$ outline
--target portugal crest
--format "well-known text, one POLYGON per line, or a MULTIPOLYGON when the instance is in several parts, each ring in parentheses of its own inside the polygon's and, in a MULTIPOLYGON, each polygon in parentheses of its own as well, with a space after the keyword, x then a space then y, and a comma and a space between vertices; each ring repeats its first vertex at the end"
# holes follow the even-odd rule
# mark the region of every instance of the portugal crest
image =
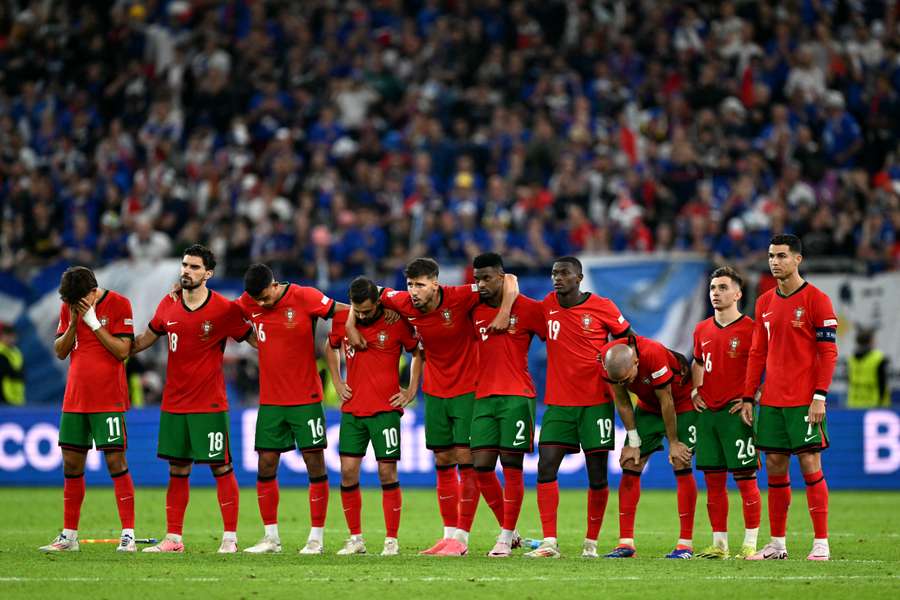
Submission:
POLYGON ((730 340, 729 345, 729 349, 728 353, 731 358, 737 358, 737 350, 740 344, 740 338, 735 337, 730 340))
POLYGON ((285 326, 289 329, 293 329, 297 324, 295 321, 296 312, 292 307, 288 307, 284 312, 285 318, 286 318, 286 322, 285 326))
POLYGON ((803 307, 797 307, 792 314, 794 318, 791 323, 794 327, 802 327, 804 324, 803 318, 804 318, 805 311, 803 307))
POLYGON ((590 330, 592 322, 592 317, 588 314, 584 314, 581 319, 582 325, 585 330, 590 330))
POLYGON ((518 319, 517 315, 511 315, 509 319, 509 325, 508 329, 509 333, 515 333, 518 321, 518 319))
POLYGON ((442 316, 444 320, 444 325, 448 327, 452 327, 452 311, 448 308, 446 308, 441 311, 442 316))
POLYGON ((377 339, 379 348, 384 348, 389 336, 386 331, 382 330, 377 333, 377 339))
POLYGON ((208 339, 213 329, 212 321, 206 320, 201 325, 201 333, 200 337, 204 341, 208 339))

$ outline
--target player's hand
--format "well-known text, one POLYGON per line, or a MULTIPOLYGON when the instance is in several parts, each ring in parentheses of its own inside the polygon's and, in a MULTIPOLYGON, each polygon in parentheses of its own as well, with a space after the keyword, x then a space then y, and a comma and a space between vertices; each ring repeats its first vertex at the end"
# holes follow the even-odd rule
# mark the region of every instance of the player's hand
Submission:
POLYGON ((707 409, 707 405, 699 393, 697 393, 692 395, 692 402, 694 406, 695 411, 700 412, 707 409))
POLYGON ((497 314, 487 328, 488 332, 501 332, 505 331, 509 328, 510 320, 510 315, 500 311, 497 314))
POLYGON ((386 324, 391 325, 399 321, 401 317, 399 313, 393 310, 388 309, 384 309, 384 317, 386 324))
POLYGON ((692 456, 691 450, 683 443, 679 441, 669 444, 669 460, 673 465, 675 462, 690 463, 692 456))
POLYGON ((622 448, 620 455, 620 465, 623 469, 628 468, 636 469, 639 464, 640 458, 640 448, 628 446, 627 445, 622 448))
POLYGON ((176 281, 172 286, 168 295, 174 301, 179 301, 181 294, 182 287, 181 289, 180 281, 176 281))
POLYGON ((415 393, 408 388, 405 389, 401 388, 401 391, 395 394, 390 398, 389 402, 392 407, 396 407, 403 408, 410 404, 415 397, 415 393))
POLYGON ((366 341, 356 328, 347 326, 345 330, 348 341, 351 346, 357 350, 364 350, 368 347, 366 341))
POLYGON ((741 402, 741 409, 740 407, 742 421, 748 426, 752 427, 753 423, 754 413, 754 405, 749 402, 743 402, 743 399, 741 402))
POLYGON ((736 398, 731 401, 731 405, 729 409, 729 414, 735 414, 741 411, 742 406, 743 402, 742 398, 736 398))
POLYGON ((336 391, 341 399, 342 403, 346 402, 350 400, 352 396, 352 389, 347 385, 345 381, 340 380, 335 383, 335 387, 336 391))
POLYGON ((826 404, 824 400, 813 399, 809 407, 808 416, 809 423, 813 425, 822 423, 824 420, 826 412, 826 404))

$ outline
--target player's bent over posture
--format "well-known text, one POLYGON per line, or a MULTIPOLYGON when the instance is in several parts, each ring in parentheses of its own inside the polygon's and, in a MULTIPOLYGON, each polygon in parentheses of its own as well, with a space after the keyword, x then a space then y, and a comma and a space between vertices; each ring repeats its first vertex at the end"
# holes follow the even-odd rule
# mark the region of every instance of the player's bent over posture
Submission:
POLYGON ((350 535, 339 555, 366 554, 361 524, 361 497, 359 482, 361 464, 370 443, 373 447, 382 489, 382 505, 386 530, 382 555, 389 556, 399 554, 398 534, 402 502, 397 466, 401 456, 401 419, 403 408, 415 398, 422 370, 421 359, 413 328, 401 320, 388 325, 377 287, 371 280, 360 277, 351 282, 349 294, 358 332, 366 341, 366 351, 357 351, 346 337, 347 310, 337 314, 325 350, 326 360, 331 377, 342 401, 339 449, 341 460, 341 496, 344 513, 350 535), (413 354, 409 385, 405 390, 399 386, 399 360, 404 350, 413 354), (346 357, 347 373, 346 381, 341 376, 340 365, 342 348, 346 357))
POLYGON ((765 451, 768 477, 768 501, 771 541, 749 560, 786 559, 786 523, 792 493, 788 471, 791 454, 797 455, 806 485, 807 500, 815 536, 808 560, 828 560, 830 556, 827 525, 828 505, 828 490, 822 470, 821 451, 829 446, 826 424, 826 398, 837 360, 836 333, 838 323, 830 299, 822 291, 803 280, 798 271, 802 258, 802 244, 794 235, 777 235, 771 239, 768 253, 770 270, 777 281, 777 287, 760 296, 756 304, 756 323, 745 383, 742 413, 747 422, 753 419, 754 394, 765 371, 765 382, 756 423, 758 448, 765 451))
POLYGON ((761 503, 756 474, 759 464, 752 427, 741 417, 742 395, 754 325, 753 320, 740 312, 738 306, 742 293, 742 278, 732 269, 724 266, 711 273, 709 296, 715 315, 697 324, 693 335, 692 400, 698 413, 696 453, 697 469, 704 472, 707 491, 707 507, 713 535, 712 545, 696 555, 697 558, 724 559, 730 557, 727 528, 729 505, 726 483, 727 473, 731 472, 740 491, 745 525, 745 536, 738 558, 745 558, 756 552, 756 548, 761 509, 761 503))
POLYGON ((473 260, 474 274, 481 302, 473 311, 475 335, 479 344, 476 397, 471 429, 471 445, 479 490, 490 507, 502 506, 501 532, 488 557, 508 557, 511 553, 517 523, 524 497, 523 464, 524 454, 532 451, 535 416, 536 390, 528 369, 528 350, 534 334, 544 340, 545 330, 541 305, 529 297, 518 296, 512 304, 508 330, 498 332, 490 331, 489 325, 497 315, 504 295, 504 271, 501 257, 495 253, 481 254, 473 260), (501 491, 495 472, 498 455, 503 469, 504 487, 501 491))
POLYGON ((167 536, 157 545, 147 548, 143 552, 184 552, 182 537, 184 517, 189 497, 189 479, 193 463, 209 464, 215 478, 224 531, 219 553, 237 552, 237 529, 239 501, 238 484, 233 470, 229 436, 229 425, 223 371, 223 353, 228 337, 241 341, 252 337, 254 331, 243 319, 239 306, 206 287, 206 283, 213 275, 216 263, 213 252, 197 243, 184 250, 180 279, 180 292, 176 300, 167 294, 159 304, 146 330, 135 341, 132 353, 136 354, 151 346, 163 335, 168 339, 168 359, 159 426, 158 457, 169 462, 170 477, 166 499, 167 536))
POLYGON ((122 531, 117 551, 134 553, 134 487, 125 456, 127 441, 125 414, 129 404, 124 362, 129 355, 133 340, 132 310, 129 300, 113 291, 100 288, 93 272, 85 267, 71 267, 62 274, 59 292, 62 303, 55 347, 56 356, 61 360, 71 358, 60 423, 59 445, 62 449, 64 468, 64 529, 54 541, 40 549, 47 552, 79 551, 78 530, 81 507, 85 494, 84 472, 87 452, 94 446, 103 451, 112 480, 122 531))

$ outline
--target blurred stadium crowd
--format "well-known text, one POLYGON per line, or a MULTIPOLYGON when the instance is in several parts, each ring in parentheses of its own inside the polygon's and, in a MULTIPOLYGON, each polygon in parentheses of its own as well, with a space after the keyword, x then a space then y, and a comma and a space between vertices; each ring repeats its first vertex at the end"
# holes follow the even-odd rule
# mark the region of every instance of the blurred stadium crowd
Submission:
POLYGON ((151 260, 173 255, 198 239, 213 247, 229 276, 239 277, 250 262, 268 262, 281 277, 323 285, 363 273, 382 278, 395 272, 412 255, 431 255, 443 264, 464 264, 483 251, 501 252, 511 267, 544 268, 553 256, 571 253, 698 251, 742 267, 760 263, 771 233, 792 232, 802 237, 808 257, 845 270, 851 262, 871 272, 900 267, 900 40, 900 2, 821 0, 700 2, 552 0, 526 1, 386 0, 37 2, 0 2, 0 268, 26 280, 59 261, 96 266, 121 258, 151 260))

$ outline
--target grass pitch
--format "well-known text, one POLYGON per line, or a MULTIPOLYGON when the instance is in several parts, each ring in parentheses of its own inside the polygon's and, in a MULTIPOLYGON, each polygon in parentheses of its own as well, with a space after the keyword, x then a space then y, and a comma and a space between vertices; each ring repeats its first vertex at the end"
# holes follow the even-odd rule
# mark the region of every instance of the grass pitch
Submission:
MULTIPOLYGON (((369 556, 335 557, 346 535, 338 491, 332 487, 324 556, 299 556, 296 552, 305 541, 309 525, 306 489, 281 489, 280 527, 284 552, 280 555, 216 555, 222 526, 213 488, 193 488, 185 520, 185 555, 118 555, 112 545, 82 545, 81 553, 46 555, 36 551, 59 531, 62 518, 62 489, 0 489, 0 598, 53 597, 102 599, 141 598, 414 598, 418 597, 548 599, 583 597, 650 598, 837 598, 900 598, 900 493, 838 492, 831 493, 831 563, 806 562, 812 536, 803 489, 795 490, 789 524, 788 561, 673 561, 659 558, 673 547, 678 531, 674 491, 643 492, 636 529, 639 558, 632 560, 585 560, 580 558, 585 521, 585 492, 565 491, 561 494, 559 532, 563 559, 530 561, 518 555, 504 561, 485 557, 498 530, 492 515, 482 501, 475 524, 468 558, 434 558, 415 555, 438 538, 441 530, 434 490, 405 489, 399 557, 381 558, 384 531, 379 490, 364 490, 363 523, 369 556)), ((88 487, 79 534, 81 538, 118 536, 118 522, 111 488, 88 487)), ((137 537, 163 537, 165 489, 143 487, 137 491, 137 537)), ((239 534, 241 548, 254 544, 262 534, 254 490, 243 489, 239 534)), ((617 495, 612 492, 598 547, 603 553, 617 542, 617 495)), ((527 491, 519 528, 524 537, 540 537, 534 491, 527 491)), ((698 503, 695 546, 706 547, 711 538, 702 491, 698 503)), ((731 490, 731 549, 739 549, 743 532, 737 493, 731 490)), ((765 510, 759 542, 768 540, 765 510)))

